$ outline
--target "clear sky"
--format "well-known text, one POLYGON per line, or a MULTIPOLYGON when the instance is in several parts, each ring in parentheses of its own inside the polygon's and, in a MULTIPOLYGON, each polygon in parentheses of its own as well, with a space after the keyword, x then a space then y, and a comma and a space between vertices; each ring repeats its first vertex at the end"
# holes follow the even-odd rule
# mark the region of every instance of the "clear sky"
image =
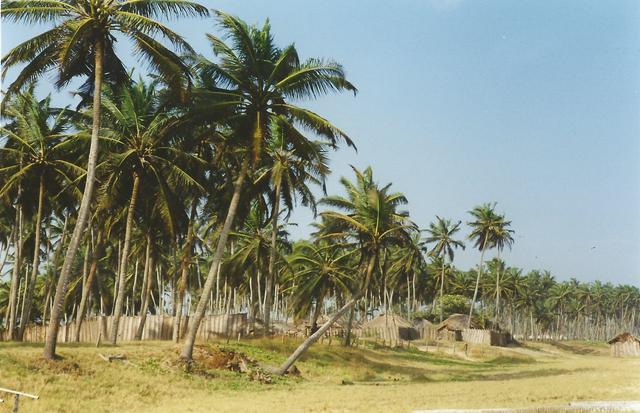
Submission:
MULTIPOLYGON (((504 254, 507 264, 530 269, 548 269, 559 279, 573 278, 640 284, 640 1, 473 1, 469 0, 361 1, 305 1, 201 0, 202 4, 234 14, 253 24, 269 18, 278 44, 295 43, 302 57, 329 57, 341 62, 360 91, 357 97, 344 95, 326 98, 309 106, 349 133, 358 145, 358 152, 344 149, 332 155, 333 174, 327 187, 330 193, 339 192, 338 177, 352 175, 348 164, 361 168, 371 165, 379 183, 390 183, 408 197, 411 217, 423 228, 437 215, 466 222, 469 208, 484 202, 498 202, 498 210, 512 220, 516 235, 513 250, 504 254)), ((211 55, 203 33, 217 31, 212 20, 181 20, 171 26, 186 37, 199 52, 211 55)), ((2 30, 2 52, 40 30, 4 24, 2 30)), ((308 235, 311 213, 298 209, 292 219, 301 225, 291 230, 296 238, 308 235)), ((479 253, 469 248, 456 256, 456 264, 464 269, 477 264, 479 253)), ((119 53, 128 54, 124 44, 119 53)))

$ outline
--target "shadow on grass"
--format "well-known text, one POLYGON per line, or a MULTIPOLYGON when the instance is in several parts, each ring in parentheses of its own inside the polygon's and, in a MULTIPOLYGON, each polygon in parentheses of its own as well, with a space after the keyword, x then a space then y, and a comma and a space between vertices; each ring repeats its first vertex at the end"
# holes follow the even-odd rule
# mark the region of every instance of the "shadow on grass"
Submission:
POLYGON ((573 354, 580 355, 594 355, 599 354, 599 351, 600 350, 586 347, 567 344, 555 341, 548 342, 548 344, 561 350, 569 352, 573 354))

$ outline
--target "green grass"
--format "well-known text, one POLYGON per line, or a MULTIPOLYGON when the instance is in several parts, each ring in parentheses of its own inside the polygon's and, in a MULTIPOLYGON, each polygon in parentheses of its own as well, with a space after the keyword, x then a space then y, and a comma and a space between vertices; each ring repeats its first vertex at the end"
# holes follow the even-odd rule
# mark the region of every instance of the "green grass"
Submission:
MULTIPOLYGON (((58 350, 63 359, 52 363, 41 360, 41 345, 0 343, 0 387, 7 387, 41 395, 40 401, 23 400, 23 409, 28 412, 172 412, 213 410, 226 412, 245 411, 314 412, 337 411, 376 411, 388 413, 440 407, 496 407, 550 405, 577 400, 619 400, 640 398, 640 359, 615 360, 607 356, 606 347, 584 343, 538 344, 521 349, 470 348, 468 360, 461 354, 454 355, 409 349, 387 349, 374 346, 351 348, 322 344, 315 345, 297 365, 301 372, 301 377, 275 378, 273 384, 262 384, 241 373, 209 368, 201 363, 189 372, 178 358, 179 347, 167 342, 144 342, 97 348, 92 345, 61 345, 58 350), (98 358, 98 354, 125 354, 133 366, 116 361, 109 363, 98 358)), ((250 340, 206 343, 211 348, 219 347, 243 352, 263 366, 278 366, 300 342, 294 341, 256 339, 250 340)), ((10 401, 0 406, 0 412, 10 411, 10 401)))

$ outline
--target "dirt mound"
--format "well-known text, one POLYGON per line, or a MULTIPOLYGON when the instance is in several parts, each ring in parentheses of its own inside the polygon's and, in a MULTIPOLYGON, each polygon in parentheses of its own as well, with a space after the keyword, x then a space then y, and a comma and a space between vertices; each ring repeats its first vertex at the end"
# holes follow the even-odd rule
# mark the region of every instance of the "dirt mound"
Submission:
POLYGON ((258 365, 257 361, 249 357, 244 353, 216 346, 198 345, 194 347, 193 357, 194 361, 197 365, 197 370, 207 370, 211 369, 226 370, 246 374, 250 380, 258 381, 265 384, 272 384, 272 378, 270 374, 266 372, 258 365))

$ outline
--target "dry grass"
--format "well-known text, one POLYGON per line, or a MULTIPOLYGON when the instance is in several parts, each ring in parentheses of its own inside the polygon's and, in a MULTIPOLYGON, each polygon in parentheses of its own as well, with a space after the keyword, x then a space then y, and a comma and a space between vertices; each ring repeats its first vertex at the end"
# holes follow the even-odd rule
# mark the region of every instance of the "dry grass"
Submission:
MULTIPOLYGON (((166 342, 145 342, 98 349, 90 345, 62 345, 59 350, 64 359, 53 364, 40 360, 41 347, 36 345, 0 343, 0 386, 40 394, 39 401, 23 400, 22 405, 25 412, 198 412, 202 411, 235 412, 408 412, 413 410, 440 408, 509 407, 555 405, 578 400, 640 400, 640 359, 614 359, 609 357, 605 346, 586 343, 533 344, 520 349, 470 349, 468 360, 444 354, 424 353, 414 349, 394 350, 374 348, 345 349, 338 346, 316 345, 298 366, 302 373, 300 378, 275 379, 273 384, 261 384, 240 373, 203 368, 206 374, 188 374, 177 360, 176 346, 166 342), (118 362, 106 363, 97 354, 124 353, 134 365, 118 362)), ((235 342, 220 345, 242 352, 266 365, 278 365, 297 344, 276 339, 235 342)), ((8 401, 0 406, 0 412, 9 411, 12 404, 8 401)))

